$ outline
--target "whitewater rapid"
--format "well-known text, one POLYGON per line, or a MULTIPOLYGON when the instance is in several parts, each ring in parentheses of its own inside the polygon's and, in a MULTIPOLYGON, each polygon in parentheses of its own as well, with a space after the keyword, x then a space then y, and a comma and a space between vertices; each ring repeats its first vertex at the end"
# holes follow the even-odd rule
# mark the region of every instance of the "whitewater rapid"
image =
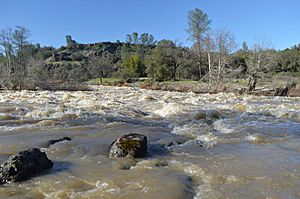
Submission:
POLYGON ((5 161, 10 155, 29 148, 42 146, 48 140, 67 136, 72 138, 72 142, 64 142, 42 149, 55 164, 52 170, 23 183, 0 186, 0 198, 147 198, 158 198, 169 199, 180 198, 299 198, 300 170, 300 98, 241 95, 227 93, 211 94, 201 94, 146 90, 137 88, 94 86, 92 91, 69 92, 65 91, 24 91, 18 92, 0 91, 0 162, 5 161), (147 135, 149 142, 148 158, 112 160, 108 158, 108 147, 114 139, 127 133, 141 133, 147 135))

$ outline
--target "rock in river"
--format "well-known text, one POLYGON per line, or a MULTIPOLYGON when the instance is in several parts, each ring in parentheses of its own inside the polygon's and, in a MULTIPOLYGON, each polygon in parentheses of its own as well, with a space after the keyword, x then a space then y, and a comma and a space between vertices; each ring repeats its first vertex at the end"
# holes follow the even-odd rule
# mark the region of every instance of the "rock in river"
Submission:
POLYGON ((71 138, 67 137, 66 137, 59 139, 49 140, 45 145, 46 147, 50 147, 49 146, 59 142, 67 141, 71 141, 71 138))
POLYGON ((110 154, 108 155, 112 158, 120 157, 124 157, 128 156, 136 158, 145 157, 147 154, 147 138, 145 135, 132 133, 132 134, 123 135, 123 136, 115 140, 111 145, 110 154))
POLYGON ((20 152, 16 155, 11 156, 9 159, 0 166, 0 184, 3 184, 11 182, 20 182, 28 179, 44 171, 44 170, 52 168, 53 164, 53 162, 47 158, 47 155, 43 152, 36 148, 33 148, 28 150, 20 152))

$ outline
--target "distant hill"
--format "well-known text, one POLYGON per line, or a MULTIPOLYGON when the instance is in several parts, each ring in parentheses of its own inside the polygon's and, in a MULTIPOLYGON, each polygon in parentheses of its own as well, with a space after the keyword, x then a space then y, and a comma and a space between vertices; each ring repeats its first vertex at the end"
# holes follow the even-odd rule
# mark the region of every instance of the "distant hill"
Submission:
POLYGON ((45 61, 46 65, 50 68, 57 68, 63 65, 69 64, 72 65, 80 65, 84 64, 88 62, 90 58, 95 57, 100 57, 105 54, 109 54, 114 57, 115 62, 122 58, 120 54, 123 48, 131 49, 135 47, 140 47, 152 49, 156 46, 154 45, 132 44, 127 43, 123 42, 97 42, 99 43, 83 44, 79 44, 77 43, 66 46, 63 46, 55 51, 55 53, 45 61))

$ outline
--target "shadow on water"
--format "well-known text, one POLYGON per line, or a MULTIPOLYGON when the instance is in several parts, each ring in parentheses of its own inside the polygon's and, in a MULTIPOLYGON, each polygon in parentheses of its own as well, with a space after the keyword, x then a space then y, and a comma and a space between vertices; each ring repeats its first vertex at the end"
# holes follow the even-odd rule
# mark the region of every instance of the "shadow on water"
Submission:
POLYGON ((148 157, 151 158, 162 156, 165 156, 170 155, 170 152, 167 147, 163 146, 160 144, 154 143, 152 143, 148 145, 148 157))
POLYGON ((54 163, 52 168, 46 170, 41 173, 36 175, 29 179, 28 180, 32 179, 32 178, 45 176, 52 175, 57 175, 55 174, 59 173, 69 170, 70 168, 73 164, 71 162, 65 161, 53 161, 53 163, 54 163))
POLYGON ((53 161, 54 165, 53 165, 52 169, 49 170, 49 174, 54 174, 56 173, 63 172, 70 169, 70 168, 73 164, 71 162, 65 161, 53 161))

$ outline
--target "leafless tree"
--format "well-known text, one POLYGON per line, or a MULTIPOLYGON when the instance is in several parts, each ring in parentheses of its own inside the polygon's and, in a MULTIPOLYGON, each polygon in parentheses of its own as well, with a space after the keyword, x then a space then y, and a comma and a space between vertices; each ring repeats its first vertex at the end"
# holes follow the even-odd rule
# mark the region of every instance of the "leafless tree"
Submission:
POLYGON ((25 47, 29 44, 30 31, 26 28, 21 26, 16 26, 15 30, 13 33, 13 41, 15 48, 15 52, 16 58, 15 67, 16 69, 14 73, 15 79, 15 83, 17 84, 17 88, 18 87, 20 91, 24 85, 26 77, 28 76, 28 62, 30 57, 26 51, 25 47))
POLYGON ((230 54, 234 49, 236 45, 235 42, 234 36, 229 31, 220 29, 215 32, 210 32, 205 36, 204 43, 204 50, 207 54, 208 72, 208 78, 209 90, 210 90, 214 87, 215 90, 217 90, 220 84, 230 75, 231 71, 229 70, 230 54))
POLYGON ((0 33, 0 49, 4 54, 5 56, 6 68, 5 72, 10 72, 6 74, 8 75, 8 79, 13 72, 14 72, 14 68, 12 67, 13 63, 14 52, 13 31, 11 28, 6 28, 8 29, 1 30, 0 33))
POLYGON ((28 74, 26 78, 27 86, 33 89, 39 88, 39 87, 43 88, 48 86, 46 85, 50 77, 49 78, 49 74, 44 65, 45 65, 44 60, 42 59, 36 59, 32 57, 30 57, 28 61, 28 65, 27 70, 28 68, 28 74))
POLYGON ((16 26, 16 29, 8 28, 0 31, 0 50, 4 53, 5 57, 5 69, 3 69, 2 74, 5 74, 5 80, 1 80, 11 87, 16 87, 21 89, 25 79, 28 74, 27 71, 27 62, 29 56, 25 48, 29 43, 30 32, 28 29, 21 26, 16 26))
POLYGON ((205 52, 207 53, 208 69, 208 78, 209 86, 209 90, 211 90, 212 82, 212 69, 214 64, 213 61, 213 53, 215 50, 215 43, 212 36, 211 32, 210 32, 205 36, 204 40, 204 44, 203 47, 205 52))
POLYGON ((230 57, 230 53, 236 48, 236 44, 235 39, 232 33, 226 30, 224 30, 220 29, 216 31, 215 41, 216 51, 217 63, 216 86, 216 90, 222 81, 229 73, 230 75, 230 71, 225 70, 225 67, 229 65, 230 57))
POLYGON ((100 57, 92 57, 89 61, 88 65, 88 69, 92 75, 100 79, 99 80, 100 84, 104 83, 103 82, 102 80, 112 68, 112 64, 110 60, 106 57, 104 56, 100 57))
POLYGON ((273 57, 273 51, 270 46, 272 46, 270 44, 265 41, 260 41, 255 43, 254 43, 249 53, 248 59, 246 59, 247 68, 248 76, 249 76, 248 83, 248 89, 249 91, 253 91, 255 90, 258 79, 263 77, 265 72, 272 63, 273 57))

